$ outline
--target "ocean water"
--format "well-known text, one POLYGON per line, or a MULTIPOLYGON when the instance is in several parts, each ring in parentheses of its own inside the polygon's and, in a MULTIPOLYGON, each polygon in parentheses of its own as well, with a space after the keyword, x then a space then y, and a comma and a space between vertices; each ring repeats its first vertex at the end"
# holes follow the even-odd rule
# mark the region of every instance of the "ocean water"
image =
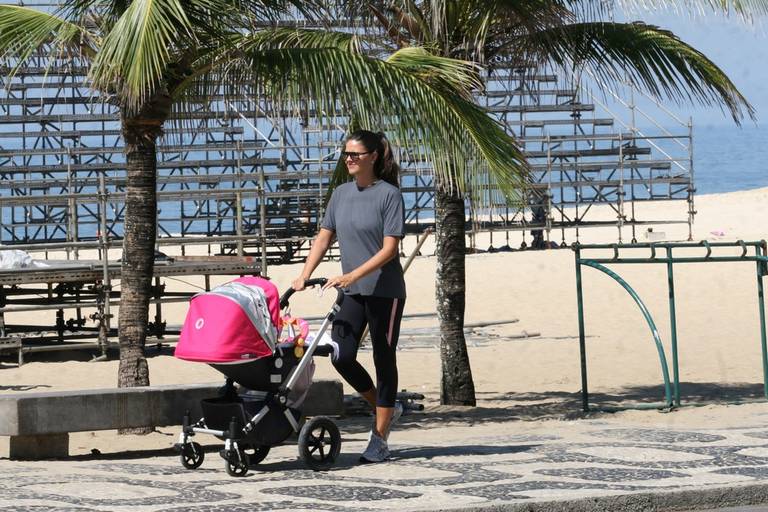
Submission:
POLYGON ((697 195, 729 192, 768 187, 768 124, 755 126, 752 122, 740 128, 734 125, 708 126, 697 127, 694 123, 693 143, 694 147, 694 178, 697 195))
MULTIPOLYGON (((742 127, 731 125, 716 125, 694 126, 694 178, 697 195, 722 193, 768 187, 768 125, 759 126, 749 124, 742 127)), ((181 231, 179 220, 181 205, 177 202, 166 202, 159 205, 159 219, 165 235, 181 231)), ((98 226, 81 204, 80 209, 80 236, 95 236, 98 226)), ((210 227, 205 220, 185 218, 185 229, 191 232, 210 232, 210 227)), ((10 208, 1 208, 0 221, 6 228, 0 237, 3 242, 11 234, 5 231, 13 222, 10 208)), ((32 227, 29 233, 16 232, 15 236, 28 236, 33 239, 45 237, 46 226, 32 227)), ((249 197, 244 202, 245 215, 259 216, 255 197, 249 197)), ((234 218, 219 227, 225 231, 234 231, 234 218)), ((413 206, 415 199, 414 192, 405 196, 407 208, 413 206)), ((13 217, 17 223, 25 215, 23 210, 18 208, 13 217)), ((185 208, 187 214, 201 206, 190 203, 185 208)), ((122 234, 122 225, 116 225, 113 233, 118 236, 122 234)), ((573 192, 568 188, 565 200, 573 200, 573 192)), ((643 130, 648 135, 655 130, 643 130)), ((416 183, 403 183, 406 187, 416 183)), ((4 189, 0 195, 7 193, 4 189)))
MULTIPOLYGON (((711 194, 768 187, 768 121, 759 126, 749 122, 740 127, 734 124, 708 125, 697 126, 694 121, 693 143, 694 149, 694 171, 697 194, 711 194)), ((0 140, 0 149, 11 150, 15 147, 16 140, 0 140)), ((640 128, 644 132, 651 135, 660 133, 658 129, 640 128)), ((190 153, 187 158, 206 158, 205 154, 196 154, 190 153)), ((674 129, 675 134, 682 133, 682 129, 674 129)), ((682 157, 677 153, 676 158, 682 157)))

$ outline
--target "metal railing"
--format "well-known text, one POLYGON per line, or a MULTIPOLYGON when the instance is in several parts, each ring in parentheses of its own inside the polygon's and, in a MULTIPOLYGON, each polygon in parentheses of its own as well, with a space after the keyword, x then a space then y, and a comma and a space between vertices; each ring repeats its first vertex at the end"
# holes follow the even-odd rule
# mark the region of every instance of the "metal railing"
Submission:
POLYGON ((756 274, 760 329, 760 337, 764 395, 768 399, 768 351, 766 345, 766 325, 763 278, 768 274, 768 244, 764 241, 709 242, 705 240, 698 243, 595 244, 589 245, 574 244, 580 355, 582 407, 585 412, 590 410, 587 377, 585 320, 581 266, 587 266, 599 270, 615 280, 632 298, 638 306, 650 328, 659 357, 663 380, 665 400, 662 404, 637 404, 629 408, 672 408, 681 406, 679 374, 678 341, 674 281, 674 264, 693 263, 754 262, 756 266, 756 274), (661 337, 649 311, 635 290, 617 274, 605 266, 615 264, 666 264, 667 273, 673 380, 670 384, 668 364, 661 337), (674 256, 673 251, 677 249, 687 250, 699 248, 707 252, 702 256, 674 256), (613 257, 583 257, 583 251, 613 250, 613 257), (712 251, 725 248, 741 249, 741 255, 714 255, 712 251), (651 255, 643 257, 628 257, 621 254, 638 250, 649 250, 651 255), (748 254, 752 248, 754 255, 748 254))

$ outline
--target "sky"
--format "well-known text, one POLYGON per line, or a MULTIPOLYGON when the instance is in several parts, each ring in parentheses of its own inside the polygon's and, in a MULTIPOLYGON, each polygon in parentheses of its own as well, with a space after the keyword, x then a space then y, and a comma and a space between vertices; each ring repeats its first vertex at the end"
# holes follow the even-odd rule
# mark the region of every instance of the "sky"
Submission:
MULTIPOLYGON (((626 16, 631 20, 640 20, 672 31, 681 39, 706 55, 726 73, 745 97, 756 108, 759 128, 768 127, 768 18, 763 18, 751 24, 734 15, 728 17, 723 14, 690 15, 685 13, 668 11, 661 13, 650 13, 645 12, 626 16)), ((695 126, 707 126, 734 125, 730 115, 722 113, 718 107, 687 106, 680 108, 673 105, 667 105, 677 114, 685 118, 692 115, 695 126)), ((754 123, 747 121, 744 128, 753 128, 754 123)))

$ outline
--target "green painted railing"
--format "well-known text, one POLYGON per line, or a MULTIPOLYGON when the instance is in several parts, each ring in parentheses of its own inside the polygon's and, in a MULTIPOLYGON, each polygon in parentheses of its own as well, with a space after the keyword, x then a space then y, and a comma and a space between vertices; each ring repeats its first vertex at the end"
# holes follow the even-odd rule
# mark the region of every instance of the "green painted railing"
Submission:
MULTIPOLYGON (((660 360, 665 392, 665 403, 662 407, 670 408, 681 405, 679 376, 679 368, 673 267, 675 263, 746 262, 755 262, 756 268, 764 394, 768 399, 768 350, 766 346, 766 323, 764 297, 763 277, 768 274, 768 249, 765 240, 757 242, 733 242, 667 243, 574 245, 576 268, 577 300, 582 386, 582 409, 589 412, 586 353, 586 340, 584 318, 583 287, 581 266, 585 265, 601 271, 613 278, 628 292, 640 309, 650 327, 660 360), (669 371, 663 345, 654 321, 646 306, 632 287, 617 274, 605 266, 609 264, 666 264, 667 271, 673 376, 673 381, 670 389, 669 371), (673 249, 693 249, 702 248, 706 250, 705 256, 691 257, 674 257, 673 249), (613 258, 582 258, 582 251, 612 250, 613 258), (741 255, 713 256, 713 249, 736 248, 741 249, 741 255), (650 250, 650 257, 622 257, 620 253, 646 249, 650 250), (664 256, 658 256, 657 250, 663 250, 664 256), (750 248, 754 248, 754 255, 748 254, 750 248)), ((652 404, 637 404, 632 408, 660 407, 652 404)))

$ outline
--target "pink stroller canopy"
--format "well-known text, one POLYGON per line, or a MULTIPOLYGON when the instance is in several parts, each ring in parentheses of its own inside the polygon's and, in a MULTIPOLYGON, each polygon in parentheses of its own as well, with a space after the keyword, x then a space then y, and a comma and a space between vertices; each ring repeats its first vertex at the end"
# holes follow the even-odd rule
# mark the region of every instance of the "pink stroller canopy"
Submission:
POLYGON ((259 277, 247 276, 225 284, 207 292, 195 295, 191 300, 189 308, 174 355, 179 359, 210 363, 232 363, 249 361, 274 355, 281 324, 278 289, 269 280, 259 277))

